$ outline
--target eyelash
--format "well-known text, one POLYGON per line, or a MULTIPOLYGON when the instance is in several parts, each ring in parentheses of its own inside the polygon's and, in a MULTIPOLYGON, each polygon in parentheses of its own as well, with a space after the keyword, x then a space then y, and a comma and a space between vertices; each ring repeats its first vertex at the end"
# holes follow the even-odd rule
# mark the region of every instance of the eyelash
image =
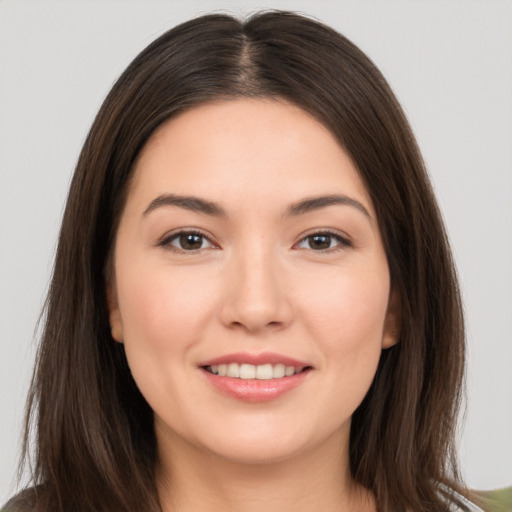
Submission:
MULTIPOLYGON (((353 247, 352 242, 347 238, 335 232, 327 230, 319 230, 307 234, 298 241, 293 247, 299 250, 310 250, 315 253, 332 253, 347 248, 353 247), (311 248, 299 248, 299 245, 316 236, 318 237, 323 236, 330 239, 330 241, 334 239, 337 243, 334 247, 330 247, 323 249, 315 250, 311 248)), ((182 230, 171 234, 160 241, 157 245, 170 250, 179 254, 195 254, 206 248, 201 247, 197 249, 186 250, 171 244, 176 240, 178 240, 182 237, 193 236, 201 237, 201 245, 205 241, 211 244, 209 248, 218 248, 215 243, 211 241, 209 237, 200 231, 196 230, 182 230)))

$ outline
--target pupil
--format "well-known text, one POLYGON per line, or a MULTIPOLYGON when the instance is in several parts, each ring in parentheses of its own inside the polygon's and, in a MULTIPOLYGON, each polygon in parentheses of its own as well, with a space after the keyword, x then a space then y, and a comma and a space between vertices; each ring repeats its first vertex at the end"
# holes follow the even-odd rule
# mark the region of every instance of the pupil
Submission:
POLYGON ((330 247, 331 237, 328 235, 313 235, 310 240, 310 246, 315 249, 327 249, 330 247))
POLYGON ((195 234, 185 234, 180 236, 180 244, 183 249, 193 250, 201 248, 202 244, 202 236, 195 234))

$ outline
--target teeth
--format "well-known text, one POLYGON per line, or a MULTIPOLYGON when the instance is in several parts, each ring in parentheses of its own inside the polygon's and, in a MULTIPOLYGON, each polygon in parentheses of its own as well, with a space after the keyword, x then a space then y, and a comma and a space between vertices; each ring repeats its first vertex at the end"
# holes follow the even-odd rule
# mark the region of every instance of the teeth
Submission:
POLYGON ((226 376, 235 378, 239 378, 240 376, 240 367, 237 363, 232 363, 227 365, 227 371, 226 376))
POLYGON ((267 380, 293 376, 293 375, 301 372, 305 368, 301 367, 286 366, 283 364, 278 364, 274 365, 270 364, 261 365, 257 366, 249 364, 243 364, 232 363, 228 364, 213 365, 205 368, 212 373, 221 376, 226 376, 234 378, 267 380))
POLYGON ((273 372, 272 365, 268 364, 264 365, 258 366, 256 368, 256 378, 262 380, 268 380, 272 379, 273 375, 273 372))
MULTIPOLYGON (((281 364, 276 364, 272 369, 272 377, 275 378, 281 378, 285 376, 286 369, 285 365, 281 364)), ((295 368, 293 367, 288 367, 294 370, 293 374, 294 372, 295 374, 295 368)))
POLYGON ((239 377, 243 379, 255 379, 256 377, 256 368, 254 365, 246 364, 241 364, 240 367, 239 377))

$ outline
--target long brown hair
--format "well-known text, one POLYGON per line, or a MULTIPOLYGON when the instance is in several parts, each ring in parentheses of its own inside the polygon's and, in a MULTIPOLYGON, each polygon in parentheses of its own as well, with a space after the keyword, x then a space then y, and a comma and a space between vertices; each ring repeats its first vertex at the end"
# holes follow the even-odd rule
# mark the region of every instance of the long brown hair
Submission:
POLYGON ((132 379, 122 346, 111 338, 105 293, 109 256, 130 180, 133 164, 144 144, 162 121, 203 102, 249 96, 283 98, 305 109, 328 127, 354 162, 373 200, 401 313, 400 343, 384 351, 373 383, 365 399, 353 415, 350 442, 350 468, 354 479, 374 492, 381 511, 446 511, 450 500, 458 501, 452 489, 461 492, 454 447, 454 434, 463 383, 464 351, 463 317, 455 271, 444 227, 417 144, 402 110, 381 73, 357 47, 333 29, 305 17, 288 12, 272 11, 255 14, 244 22, 226 15, 207 15, 179 25, 157 39, 137 56, 112 88, 95 119, 80 156, 67 201, 45 313, 45 324, 28 404, 25 449, 35 429, 35 458, 33 472, 36 511, 147 511, 160 509, 153 477, 157 454, 152 412, 132 379))

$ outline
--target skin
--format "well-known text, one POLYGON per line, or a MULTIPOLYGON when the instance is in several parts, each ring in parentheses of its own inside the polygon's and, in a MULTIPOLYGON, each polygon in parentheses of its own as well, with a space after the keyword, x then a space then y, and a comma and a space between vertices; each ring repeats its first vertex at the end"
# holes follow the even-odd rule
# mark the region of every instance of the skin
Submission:
POLYGON ((128 362, 137 384, 154 411, 159 453, 158 486, 163 510, 241 511, 306 510, 376 510, 372 495, 352 482, 348 466, 348 448, 351 417, 372 383, 382 349, 395 344, 397 319, 386 258, 373 205, 354 165, 327 128, 301 109, 279 100, 240 99, 197 106, 162 125, 149 140, 137 161, 115 243, 113 282, 109 283, 110 321, 114 339, 125 345, 128 362), (273 352, 305 361, 313 368, 298 387, 272 401, 252 403, 225 396, 214 389, 198 365, 201 361, 236 352, 252 353, 273 352), (151 202, 164 194, 194 196, 216 204, 225 211, 222 216, 151 202), (360 204, 333 204, 290 215, 290 206, 309 198, 337 194, 345 196, 360 204), (185 228, 202 234, 196 250, 183 249, 176 234, 185 228), (334 232, 319 251, 310 233, 334 232))

